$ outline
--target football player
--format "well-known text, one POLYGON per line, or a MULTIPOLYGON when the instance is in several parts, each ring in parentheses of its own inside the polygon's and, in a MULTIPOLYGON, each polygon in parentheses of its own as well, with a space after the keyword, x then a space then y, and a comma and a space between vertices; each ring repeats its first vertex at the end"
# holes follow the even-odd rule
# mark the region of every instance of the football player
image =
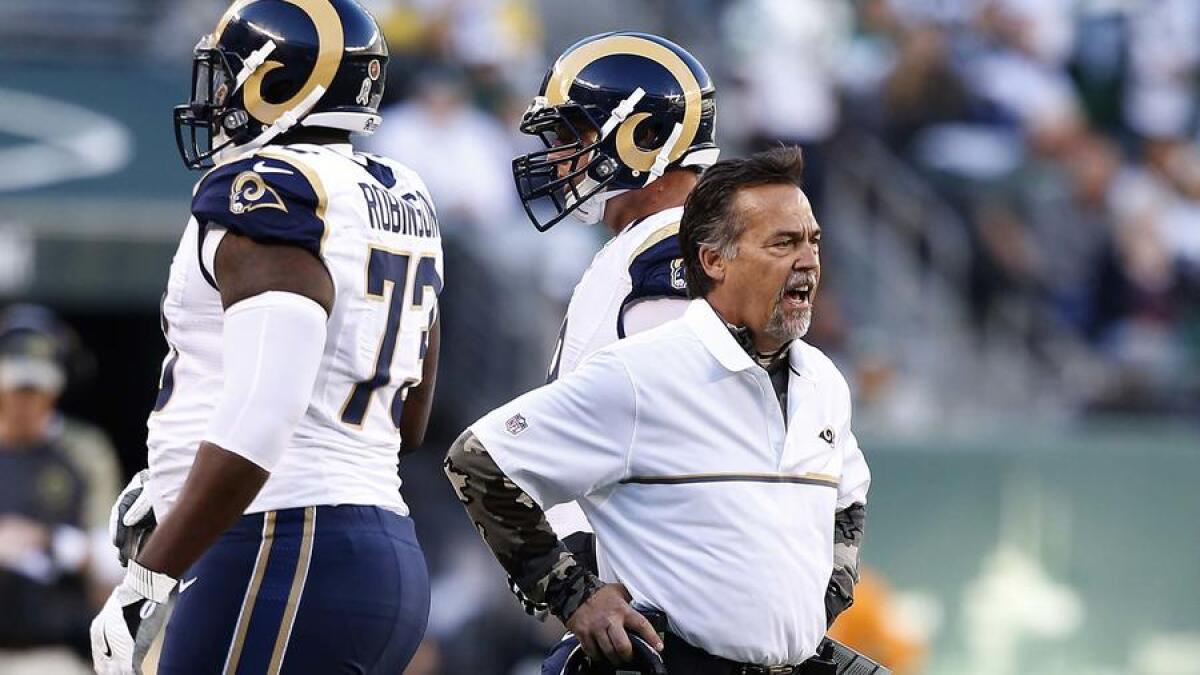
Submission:
MULTIPOLYGON (((194 188, 190 218, 172 264, 161 310, 168 349, 156 403, 148 421, 149 467, 140 502, 150 502, 157 526, 128 562, 128 574, 92 624, 93 663, 99 673, 139 673, 141 660, 171 601, 175 602, 157 672, 182 674, 401 672, 424 634, 430 604, 426 565, 399 489, 398 454, 419 447, 427 424, 438 351, 437 297, 442 285, 442 254, 438 224, 426 187, 413 172, 393 161, 353 151, 348 136, 375 130, 389 52, 371 15, 351 0, 236 0, 195 50, 191 101, 175 110, 176 137, 188 168, 212 167, 194 188)), ((136 541, 127 528, 144 513, 133 489, 116 505, 118 539, 136 541)))
MULTIPOLYGON (((715 87, 703 66, 688 51, 664 38, 644 33, 618 32, 587 37, 564 51, 549 69, 539 92, 519 123, 522 132, 540 137, 546 148, 513 159, 513 171, 519 196, 533 225, 542 232, 569 216, 585 223, 602 223, 613 237, 597 254, 573 291, 548 373, 548 381, 572 371, 593 352, 617 340, 681 316, 687 305, 687 291, 677 233, 685 202, 703 170, 717 161, 715 87)), ((596 571, 594 537, 581 509, 572 502, 549 509, 546 516, 557 534, 579 559, 596 571)), ((546 663, 544 672, 558 674, 575 641, 565 640, 546 663)), ((529 601, 511 584, 529 613, 544 615, 546 609, 529 601)))

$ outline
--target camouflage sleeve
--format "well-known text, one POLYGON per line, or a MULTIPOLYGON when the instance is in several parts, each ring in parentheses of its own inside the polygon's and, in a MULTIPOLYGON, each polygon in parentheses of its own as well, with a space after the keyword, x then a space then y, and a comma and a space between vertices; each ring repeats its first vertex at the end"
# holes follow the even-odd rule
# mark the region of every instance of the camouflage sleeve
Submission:
POLYGON ((834 533, 834 567, 825 598, 827 624, 831 626, 836 618, 853 604, 854 585, 859 581, 858 568, 859 552, 865 528, 866 509, 864 504, 856 502, 835 514, 834 533))
MULTIPOLYGON (((595 547, 595 533, 579 531, 563 537, 561 541, 577 562, 581 563, 591 574, 598 574, 598 566, 595 547)), ((549 607, 543 602, 535 602, 521 590, 520 586, 509 575, 508 582, 510 591, 519 602, 526 613, 540 621, 544 621, 550 612, 549 607)))
POLYGON ((457 439, 449 451, 444 464, 446 474, 480 534, 510 577, 533 603, 545 603, 553 614, 565 622, 584 601, 604 584, 576 560, 554 533, 537 503, 505 475, 475 435, 468 430, 457 439))

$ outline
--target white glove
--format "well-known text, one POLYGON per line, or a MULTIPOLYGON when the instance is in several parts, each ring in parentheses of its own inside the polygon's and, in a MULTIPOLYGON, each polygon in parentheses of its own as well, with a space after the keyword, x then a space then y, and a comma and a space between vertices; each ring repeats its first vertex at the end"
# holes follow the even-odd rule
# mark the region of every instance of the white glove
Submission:
POLYGON ((148 470, 143 469, 136 474, 122 491, 110 511, 109 532, 113 544, 118 550, 122 567, 137 555, 142 544, 157 525, 150 494, 144 489, 149 476, 148 470))
POLYGON ((93 667, 98 675, 142 675, 141 665, 153 641, 165 622, 168 614, 167 603, 171 600, 177 581, 167 575, 151 571, 130 560, 128 572, 121 584, 116 587, 90 627, 93 667))

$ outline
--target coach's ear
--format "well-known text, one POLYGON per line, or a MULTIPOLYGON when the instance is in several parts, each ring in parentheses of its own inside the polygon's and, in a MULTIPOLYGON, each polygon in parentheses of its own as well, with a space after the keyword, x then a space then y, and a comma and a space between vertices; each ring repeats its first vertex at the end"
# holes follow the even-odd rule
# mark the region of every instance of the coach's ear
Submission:
POLYGON ((727 269, 727 259, 716 247, 704 245, 700 247, 699 254, 699 260, 705 273, 712 281, 714 285, 723 282, 725 278, 727 269))

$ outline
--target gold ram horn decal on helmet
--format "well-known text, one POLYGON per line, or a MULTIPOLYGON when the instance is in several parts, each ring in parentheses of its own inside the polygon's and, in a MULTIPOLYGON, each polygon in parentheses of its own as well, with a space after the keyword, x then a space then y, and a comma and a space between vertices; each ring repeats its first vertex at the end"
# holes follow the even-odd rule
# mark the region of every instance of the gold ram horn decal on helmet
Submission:
POLYGON ((221 17, 217 25, 212 34, 212 43, 216 44, 219 40, 229 22, 244 8, 249 5, 259 0, 235 0, 221 17))
MULTIPOLYGON (((265 124, 272 124, 282 115, 293 108, 319 86, 329 89, 340 65, 344 50, 344 35, 342 23, 333 5, 326 0, 286 0, 306 13, 312 21, 317 34, 318 46, 317 60, 312 72, 299 91, 285 101, 277 103, 268 102, 263 97, 261 90, 265 77, 272 71, 285 65, 277 61, 268 60, 245 81, 243 97, 246 110, 256 119, 265 124)), ((214 42, 218 40, 230 20, 241 10, 256 0, 238 0, 225 13, 214 32, 214 42)))
MULTIPOLYGON (((668 153, 669 162, 676 161, 692 143, 699 128, 701 113, 701 92, 699 83, 689 67, 676 53, 657 42, 634 36, 617 35, 603 38, 588 43, 562 57, 554 66, 546 87, 545 95, 549 105, 561 105, 569 100, 569 90, 578 73, 596 60, 613 55, 626 54, 641 56, 659 64, 674 76, 683 91, 684 113, 681 132, 674 146, 668 153)), ((633 170, 649 172, 662 148, 642 149, 635 142, 635 130, 638 124, 651 116, 645 112, 632 115, 617 128, 615 144, 621 160, 633 170)))

